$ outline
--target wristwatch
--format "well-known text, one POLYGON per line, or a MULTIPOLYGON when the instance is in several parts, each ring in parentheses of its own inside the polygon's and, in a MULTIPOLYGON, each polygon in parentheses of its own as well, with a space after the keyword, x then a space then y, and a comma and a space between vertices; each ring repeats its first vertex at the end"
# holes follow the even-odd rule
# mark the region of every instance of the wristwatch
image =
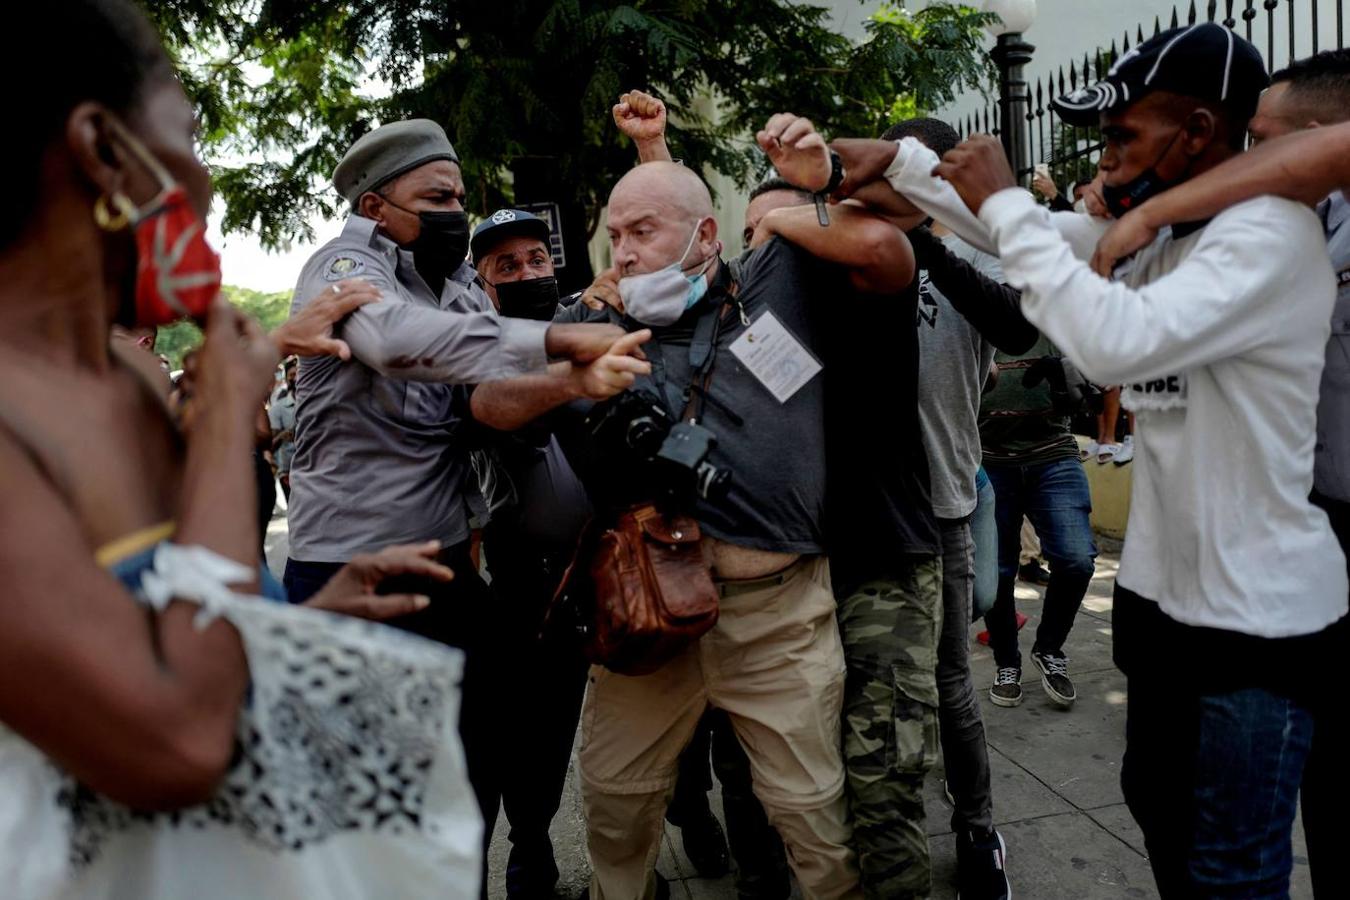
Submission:
POLYGON ((830 150, 829 155, 831 167, 831 173, 827 184, 819 191, 813 195, 819 224, 823 227, 827 227, 830 223, 827 202, 828 197, 836 191, 842 183, 845 177, 845 172, 841 157, 837 152, 830 150))

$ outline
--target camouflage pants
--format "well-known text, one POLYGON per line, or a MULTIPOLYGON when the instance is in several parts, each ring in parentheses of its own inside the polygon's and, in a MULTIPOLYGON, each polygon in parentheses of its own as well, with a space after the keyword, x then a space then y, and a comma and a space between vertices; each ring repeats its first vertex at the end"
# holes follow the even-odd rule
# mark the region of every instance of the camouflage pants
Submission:
POLYGON ((941 558, 918 558, 895 578, 865 583, 839 605, 838 617, 847 668, 843 723, 843 745, 853 837, 866 898, 927 898, 931 891, 930 858, 924 818, 923 783, 938 753, 936 658, 942 619, 941 558))

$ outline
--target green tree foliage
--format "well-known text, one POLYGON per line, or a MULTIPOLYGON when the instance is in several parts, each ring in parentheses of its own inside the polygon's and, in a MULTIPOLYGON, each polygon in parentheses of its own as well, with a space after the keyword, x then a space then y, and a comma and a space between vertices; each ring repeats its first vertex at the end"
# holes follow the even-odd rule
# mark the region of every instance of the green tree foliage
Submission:
POLYGON ((311 236, 306 222, 312 213, 340 211, 327 179, 345 147, 377 123, 417 115, 444 123, 463 161, 471 211, 481 214, 512 199, 512 167, 522 160, 546 157, 593 222, 613 182, 633 164, 633 149, 614 127, 608 110, 622 90, 641 87, 663 97, 671 111, 669 141, 676 156, 748 184, 764 171, 764 161, 748 136, 773 113, 786 110, 807 115, 829 134, 878 134, 895 111, 937 108, 965 88, 984 88, 990 71, 980 43, 989 15, 942 2, 911 14, 890 3, 866 22, 866 39, 857 43, 830 30, 826 9, 783 0, 497 0, 491 3, 446 0, 143 0, 180 63, 186 85, 200 112, 203 150, 215 167, 215 186, 226 202, 225 230, 255 232, 268 247, 311 236), (382 85, 380 93, 363 93, 362 85, 382 85))
MULTIPOLYGON (((222 287, 222 292, 231 303, 255 318, 266 331, 270 331, 284 322, 290 313, 291 291, 268 293, 227 285, 222 287)), ((155 352, 166 355, 173 370, 181 369, 183 356, 202 342, 202 331, 189 320, 184 320, 157 330, 155 352)))

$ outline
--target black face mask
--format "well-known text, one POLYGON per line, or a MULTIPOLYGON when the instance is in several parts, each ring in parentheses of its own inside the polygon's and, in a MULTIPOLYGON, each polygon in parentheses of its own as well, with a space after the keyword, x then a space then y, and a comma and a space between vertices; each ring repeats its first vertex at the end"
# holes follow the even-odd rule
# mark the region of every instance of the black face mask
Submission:
POLYGON ((418 213, 421 227, 420 235, 407 247, 413 254, 415 266, 425 279, 441 282, 452 275, 466 260, 470 239, 470 232, 467 215, 462 211, 423 211, 418 213))
POLYGON ((450 277, 465 262, 469 248, 470 232, 467 214, 462 211, 414 211, 406 208, 381 195, 387 204, 408 213, 417 215, 420 223, 420 234, 405 248, 414 254, 414 266, 434 290, 438 291, 446 278, 450 277))
POLYGON ((1156 169, 1157 164, 1165 158, 1184 129, 1179 129, 1154 163, 1134 178, 1124 184, 1115 186, 1102 184, 1102 198, 1112 216, 1118 219, 1150 198, 1167 190, 1183 180, 1190 168, 1190 160, 1180 178, 1168 181, 1161 178, 1156 169))
POLYGON ((501 314, 504 316, 542 321, 551 321, 558 305, 559 295, 556 278, 552 275, 538 278, 498 283, 493 285, 496 292, 501 314))

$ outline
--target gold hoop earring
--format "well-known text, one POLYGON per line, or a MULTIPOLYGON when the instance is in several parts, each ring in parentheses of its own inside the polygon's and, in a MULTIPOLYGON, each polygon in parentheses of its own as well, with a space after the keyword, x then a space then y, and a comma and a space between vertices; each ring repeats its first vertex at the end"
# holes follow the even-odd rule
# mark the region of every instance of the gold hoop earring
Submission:
POLYGON ((114 233, 123 230, 129 223, 136 213, 136 208, 126 196, 119 192, 115 192, 110 195, 106 193, 99 196, 94 205, 94 218, 97 225, 106 232, 114 233), (109 202, 117 209, 116 213, 111 212, 109 208, 109 202))

